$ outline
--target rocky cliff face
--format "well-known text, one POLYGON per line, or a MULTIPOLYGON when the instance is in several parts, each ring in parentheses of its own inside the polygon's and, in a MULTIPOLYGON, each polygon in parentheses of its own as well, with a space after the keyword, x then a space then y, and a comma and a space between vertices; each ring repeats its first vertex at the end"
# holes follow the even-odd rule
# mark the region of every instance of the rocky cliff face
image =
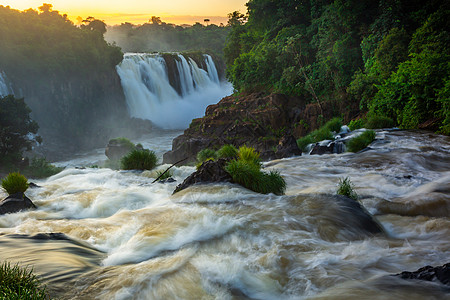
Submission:
POLYGON ((322 103, 322 111, 317 104, 308 104, 305 99, 278 94, 265 95, 261 93, 255 93, 241 96, 232 95, 224 98, 217 104, 208 106, 204 117, 192 121, 189 128, 185 130, 184 134, 174 139, 171 151, 164 155, 164 163, 173 163, 187 157, 189 162, 195 161, 196 153, 205 148, 218 148, 225 144, 232 144, 236 146, 246 145, 253 147, 260 152, 263 159, 270 159, 291 156, 293 151, 281 151, 281 144, 285 148, 293 145, 285 145, 286 141, 291 141, 304 135, 310 131, 319 128, 325 121, 342 112, 345 120, 349 119, 357 112, 357 108, 347 109, 335 103, 322 103))

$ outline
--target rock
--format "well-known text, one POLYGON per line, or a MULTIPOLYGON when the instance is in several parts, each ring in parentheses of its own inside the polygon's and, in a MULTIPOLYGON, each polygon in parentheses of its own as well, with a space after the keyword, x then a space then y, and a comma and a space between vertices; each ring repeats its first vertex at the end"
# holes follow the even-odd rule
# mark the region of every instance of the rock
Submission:
POLYGON ((334 154, 339 154, 345 152, 345 146, 343 142, 341 141, 335 141, 325 140, 315 144, 312 148, 310 152, 310 155, 316 155, 331 154, 336 153, 334 154))
POLYGON ((106 147, 105 151, 105 155, 111 160, 115 161, 119 160, 125 155, 136 148, 133 144, 120 139, 111 139, 106 147))
POLYGON ((450 285, 450 263, 437 267, 427 266, 421 268, 416 271, 412 272, 405 271, 400 273, 393 276, 398 276, 404 279, 413 279, 429 281, 438 281, 446 285, 450 285))
POLYGON ((168 178, 163 180, 160 180, 157 182, 163 184, 168 183, 172 183, 177 181, 173 178, 171 177, 168 178))
POLYGON ((30 199, 22 193, 17 193, 9 196, 3 200, 0 204, 0 215, 10 213, 15 213, 21 211, 21 210, 32 209, 36 208, 36 207, 30 199))
POLYGON ((40 188, 42 187, 32 182, 29 182, 29 188, 40 188))
POLYGON ((228 160, 223 158, 215 161, 209 160, 204 162, 198 169, 198 170, 189 176, 179 185, 175 189, 174 194, 192 185, 200 183, 225 182, 232 182, 232 178, 230 174, 224 170, 228 160))
POLYGON ((282 158, 294 156, 301 156, 302 152, 298 147, 296 140, 292 135, 287 135, 289 136, 284 136, 280 141, 277 147, 275 154, 277 158, 282 158))

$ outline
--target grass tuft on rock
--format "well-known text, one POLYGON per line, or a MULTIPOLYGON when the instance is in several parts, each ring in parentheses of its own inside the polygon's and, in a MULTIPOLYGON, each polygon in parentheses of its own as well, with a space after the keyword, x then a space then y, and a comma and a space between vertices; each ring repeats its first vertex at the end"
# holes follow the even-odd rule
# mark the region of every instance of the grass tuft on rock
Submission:
POLYGON ((198 152, 197 157, 197 159, 200 164, 208 160, 215 160, 217 157, 217 152, 211 149, 207 148, 198 152))
POLYGON ((217 151, 217 158, 225 158, 229 159, 236 158, 238 155, 238 150, 235 146, 228 144, 223 146, 217 151))
POLYGON ((354 186, 350 179, 347 176, 346 178, 342 178, 339 180, 339 184, 337 192, 338 195, 342 195, 350 198, 356 201, 358 200, 358 196, 356 192, 354 190, 354 186))
POLYGON ((239 184, 246 188, 258 193, 266 194, 271 193, 278 195, 283 195, 286 188, 286 183, 279 173, 275 171, 271 171, 270 173, 266 173, 260 170, 260 164, 255 164, 253 160, 248 161, 240 158, 236 160, 233 160, 226 165, 225 169, 232 177, 234 182, 239 184))
POLYGON ((376 135, 375 131, 371 130, 369 130, 364 132, 360 135, 354 138, 347 142, 347 150, 351 152, 357 152, 365 148, 374 141, 376 135))
POLYGON ((302 152, 307 152, 307 146, 315 142, 312 136, 311 135, 307 135, 307 136, 302 137, 297 140, 297 144, 300 150, 301 148, 302 152))
POLYGON ((327 122, 323 127, 328 129, 330 132, 334 132, 339 133, 340 130, 343 124, 342 119, 343 118, 335 117, 327 122))
POLYGON ((17 172, 12 172, 14 173, 9 173, 3 180, 2 178, 1 184, 2 188, 10 195, 18 193, 23 193, 27 190, 29 185, 28 182, 27 178, 23 175, 17 172))
POLYGON ((238 156, 239 160, 255 166, 259 169, 261 165, 260 153, 258 152, 253 148, 245 146, 241 146, 238 152, 238 156))
POLYGON ((12 266, 7 262, 0 265, 0 299, 37 299, 35 300, 44 299, 50 299, 46 291, 45 286, 42 286, 36 275, 33 274, 31 269, 26 268, 22 268, 17 265, 12 266))
POLYGON ((165 170, 161 170, 156 172, 156 178, 159 178, 159 180, 165 180, 170 178, 173 177, 173 172, 172 170, 168 170, 166 173, 165 170))
POLYGON ((125 170, 152 170, 156 166, 157 162, 157 158, 155 152, 147 149, 141 150, 134 150, 130 152, 121 159, 121 168, 125 170))

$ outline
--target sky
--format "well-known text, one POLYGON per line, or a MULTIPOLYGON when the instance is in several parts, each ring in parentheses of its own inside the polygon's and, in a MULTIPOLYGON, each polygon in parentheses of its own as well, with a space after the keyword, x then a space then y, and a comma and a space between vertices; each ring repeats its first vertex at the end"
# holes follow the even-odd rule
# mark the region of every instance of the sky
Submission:
POLYGON ((75 22, 78 16, 85 18, 91 16, 104 21, 109 25, 114 25, 129 22, 135 24, 141 24, 147 22, 153 16, 159 16, 163 22, 178 24, 193 24, 196 22, 204 23, 204 19, 210 19, 211 23, 219 24, 221 23, 226 24, 227 20, 227 14, 237 10, 242 13, 246 12, 245 3, 249 0, 46 0, 0 0, 0 5, 9 6, 14 9, 23 10, 30 8, 36 9, 44 3, 49 3, 53 5, 53 9, 58 11, 62 14, 67 14, 70 19, 75 22))

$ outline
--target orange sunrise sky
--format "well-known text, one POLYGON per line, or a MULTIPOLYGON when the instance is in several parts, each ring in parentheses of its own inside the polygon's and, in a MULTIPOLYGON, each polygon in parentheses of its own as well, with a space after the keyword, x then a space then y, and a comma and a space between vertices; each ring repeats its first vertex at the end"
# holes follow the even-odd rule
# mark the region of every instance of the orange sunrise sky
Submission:
POLYGON ((246 11, 245 3, 249 0, 139 0, 54 0, 50 1, 40 0, 0 0, 0 5, 9 6, 14 9, 23 10, 30 8, 36 9, 44 3, 48 3, 53 5, 53 9, 58 11, 63 14, 66 13, 71 20, 75 22, 78 16, 85 18, 91 16, 104 21, 109 25, 120 24, 124 22, 129 22, 135 24, 141 24, 146 22, 153 16, 159 16, 163 22, 179 24, 193 24, 197 22, 203 23, 204 18, 210 19, 212 23, 218 24, 227 22, 227 14, 237 10, 243 13, 247 12, 246 11))

